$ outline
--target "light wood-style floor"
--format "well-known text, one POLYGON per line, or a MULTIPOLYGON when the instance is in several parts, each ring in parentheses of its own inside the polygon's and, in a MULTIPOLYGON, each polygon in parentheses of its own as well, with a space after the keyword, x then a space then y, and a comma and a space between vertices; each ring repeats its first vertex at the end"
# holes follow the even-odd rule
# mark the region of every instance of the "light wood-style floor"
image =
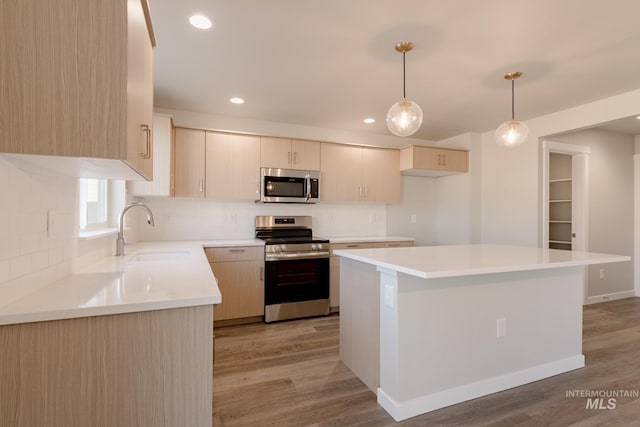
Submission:
POLYGON ((437 425, 476 426, 640 426, 640 398, 616 398, 616 409, 586 409, 586 397, 567 397, 565 392, 573 390, 617 390, 640 391, 640 297, 585 306, 584 317, 583 351, 587 367, 533 383, 438 410, 397 424, 376 402, 376 397, 339 361, 339 315, 275 323, 224 327, 216 329, 214 372, 214 426, 432 426, 437 425))

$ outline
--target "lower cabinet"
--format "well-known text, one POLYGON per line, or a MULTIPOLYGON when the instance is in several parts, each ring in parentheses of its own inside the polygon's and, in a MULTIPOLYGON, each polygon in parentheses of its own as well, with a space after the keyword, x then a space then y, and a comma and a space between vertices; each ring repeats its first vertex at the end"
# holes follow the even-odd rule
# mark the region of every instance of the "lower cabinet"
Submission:
POLYGON ((381 248, 384 247, 408 247, 414 245, 412 241, 401 240, 401 241, 367 242, 360 242, 338 243, 330 244, 330 305, 333 311, 337 311, 340 304, 340 257, 333 254, 334 250, 353 249, 381 248))
POLYGON ((260 246, 249 246, 245 247, 234 247, 204 248, 214 275, 218 282, 218 286, 222 295, 222 303, 215 306, 214 311, 214 321, 241 319, 249 319, 264 316, 264 248, 260 246))
POLYGON ((0 326, 0 421, 0 425, 16 427, 51 426, 79 427, 94 426, 134 426, 139 427, 212 426, 213 326, 211 305, 198 306, 7 325, 0 326))

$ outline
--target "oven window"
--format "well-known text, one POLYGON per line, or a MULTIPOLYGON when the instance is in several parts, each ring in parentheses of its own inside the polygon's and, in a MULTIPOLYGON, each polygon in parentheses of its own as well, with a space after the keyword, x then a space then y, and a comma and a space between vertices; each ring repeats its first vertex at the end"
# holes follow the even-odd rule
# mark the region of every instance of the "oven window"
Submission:
POLYGON ((265 305, 329 298, 329 258, 309 259, 265 262, 265 305))
POLYGON ((265 179, 265 190, 264 194, 267 196, 276 197, 304 197, 305 195, 304 189, 305 183, 305 178, 269 177, 265 179))

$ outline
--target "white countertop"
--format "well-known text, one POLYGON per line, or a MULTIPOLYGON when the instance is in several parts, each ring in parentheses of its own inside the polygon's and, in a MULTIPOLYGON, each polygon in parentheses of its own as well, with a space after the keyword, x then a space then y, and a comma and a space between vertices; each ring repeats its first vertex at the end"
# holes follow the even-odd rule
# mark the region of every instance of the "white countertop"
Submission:
POLYGON ((458 245, 365 249, 335 250, 334 254, 398 272, 423 278, 437 278, 508 272, 523 271, 619 262, 631 260, 628 256, 516 246, 488 244, 478 244, 476 245, 458 245))
MULTIPOLYGON (((122 257, 110 256, 67 277, 44 287, 4 306, 0 306, 0 325, 112 314, 215 304, 221 303, 221 295, 202 246, 217 245, 215 242, 149 242, 126 246, 126 255, 122 257)), ((220 241, 221 245, 231 245, 229 241, 220 241)), ((236 241, 248 245, 250 241, 236 241)))
POLYGON ((344 243, 367 242, 385 242, 408 241, 415 241, 415 239, 406 237, 390 236, 353 236, 349 237, 322 237, 328 239, 332 243, 344 243))

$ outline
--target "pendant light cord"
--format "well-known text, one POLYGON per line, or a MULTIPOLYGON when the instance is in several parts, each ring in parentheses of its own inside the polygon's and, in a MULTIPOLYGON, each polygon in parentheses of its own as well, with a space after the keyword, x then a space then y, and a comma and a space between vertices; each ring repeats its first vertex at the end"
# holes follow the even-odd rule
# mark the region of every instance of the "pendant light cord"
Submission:
POLYGON ((514 100, 514 93, 515 79, 513 79, 511 80, 512 84, 512 121, 516 120, 515 119, 514 100))
POLYGON ((405 58, 406 52, 403 51, 403 99, 407 100, 406 99, 406 73, 405 58))

